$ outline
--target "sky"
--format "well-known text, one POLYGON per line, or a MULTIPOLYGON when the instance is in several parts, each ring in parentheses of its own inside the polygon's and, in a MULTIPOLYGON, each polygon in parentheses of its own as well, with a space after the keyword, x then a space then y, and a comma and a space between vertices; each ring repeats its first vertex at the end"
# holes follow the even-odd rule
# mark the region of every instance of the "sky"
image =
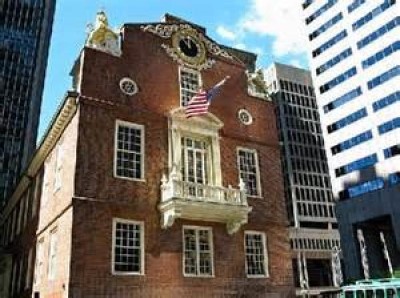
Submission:
POLYGON ((87 34, 87 25, 94 22, 96 14, 102 8, 107 14, 111 28, 118 28, 125 23, 156 22, 160 20, 165 13, 169 13, 205 27, 209 37, 221 44, 256 53, 258 57, 257 67, 265 68, 275 61, 306 68, 308 64, 304 28, 301 18, 301 9, 300 0, 163 0, 57 0, 44 89, 38 138, 40 140, 64 95, 72 87, 72 81, 69 73, 73 64, 85 42, 87 34))

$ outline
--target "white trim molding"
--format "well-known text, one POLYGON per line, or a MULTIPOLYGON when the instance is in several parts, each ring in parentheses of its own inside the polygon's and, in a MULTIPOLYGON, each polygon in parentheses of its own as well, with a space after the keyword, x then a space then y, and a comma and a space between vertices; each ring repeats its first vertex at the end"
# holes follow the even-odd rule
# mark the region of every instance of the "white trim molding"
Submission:
POLYGON ((244 232, 244 241, 245 261, 245 269, 247 278, 268 278, 269 276, 269 266, 267 244, 267 238, 265 233, 264 232, 256 231, 251 231, 249 230, 244 232), (247 235, 256 235, 261 236, 261 242, 263 246, 263 260, 262 264, 263 266, 264 274, 249 274, 248 272, 247 251, 247 247, 248 249, 246 242, 247 235))
POLYGON ((112 243, 111 247, 112 251, 111 266, 111 271, 112 275, 130 276, 131 275, 145 275, 145 247, 144 238, 145 240, 144 234, 145 230, 144 229, 144 221, 138 221, 119 218, 113 218, 112 225, 112 243), (140 226, 140 271, 115 271, 115 256, 116 234, 116 227, 118 223, 140 226))
POLYGON ((223 124, 217 117, 210 113, 200 117, 186 118, 183 107, 171 111, 169 119, 169 170, 163 177, 161 183, 161 201, 158 207, 161 214, 161 225, 164 229, 173 225, 175 219, 180 218, 205 221, 221 222, 226 224, 228 233, 232 234, 239 230, 242 225, 247 223, 248 215, 252 208, 248 206, 247 199, 242 182, 236 190, 230 185, 225 188, 222 184, 221 161, 220 155, 219 132, 223 124), (207 181, 202 182, 190 181, 181 173, 182 165, 182 138, 192 138, 207 141, 207 181))
POLYGON ((134 123, 120 120, 117 119, 115 123, 114 140, 114 157, 113 174, 115 178, 124 179, 134 181, 138 181, 145 182, 145 129, 144 125, 134 123), (122 176, 117 174, 117 162, 118 142, 118 131, 119 127, 126 127, 138 130, 140 131, 140 158, 140 164, 141 162, 140 171, 140 178, 122 176))

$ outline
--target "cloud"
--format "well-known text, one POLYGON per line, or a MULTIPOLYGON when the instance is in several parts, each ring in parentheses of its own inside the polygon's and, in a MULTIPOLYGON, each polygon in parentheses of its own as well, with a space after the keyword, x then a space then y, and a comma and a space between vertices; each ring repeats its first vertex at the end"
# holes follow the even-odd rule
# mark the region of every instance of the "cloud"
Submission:
POLYGON ((232 41, 236 39, 237 37, 237 35, 232 31, 223 26, 218 26, 216 30, 217 34, 221 36, 223 38, 227 40, 231 40, 232 41))
POLYGON ((299 68, 302 68, 302 64, 300 60, 296 59, 291 59, 293 60, 290 60, 288 64, 299 68))
POLYGON ((301 55, 307 52, 307 43, 304 24, 302 18, 302 14, 300 0, 287 0, 283 1, 269 0, 251 0, 250 8, 239 22, 239 30, 245 33, 255 33, 264 36, 269 36, 273 38, 272 49, 275 56, 279 57, 287 55, 301 55))

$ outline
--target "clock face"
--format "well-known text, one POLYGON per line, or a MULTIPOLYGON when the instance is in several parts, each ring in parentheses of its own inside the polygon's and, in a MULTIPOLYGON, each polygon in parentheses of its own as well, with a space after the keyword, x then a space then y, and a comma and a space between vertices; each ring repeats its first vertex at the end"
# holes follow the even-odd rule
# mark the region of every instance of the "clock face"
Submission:
POLYGON ((195 57, 198 55, 199 51, 199 46, 198 46, 196 41, 194 40, 189 36, 188 36, 180 39, 179 44, 179 48, 182 53, 189 57, 195 57))
POLYGON ((175 33, 172 40, 173 46, 176 50, 177 53, 182 60, 187 64, 195 66, 200 64, 205 61, 206 55, 205 47, 203 43, 198 36, 196 31, 192 30, 182 30, 175 33))

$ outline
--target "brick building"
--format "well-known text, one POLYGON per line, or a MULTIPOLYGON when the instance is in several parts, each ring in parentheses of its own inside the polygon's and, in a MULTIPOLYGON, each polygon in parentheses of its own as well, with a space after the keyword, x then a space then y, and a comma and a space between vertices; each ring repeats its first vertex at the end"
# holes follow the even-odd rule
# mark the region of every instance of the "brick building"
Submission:
POLYGON ((254 71, 255 55, 219 45, 208 37, 204 28, 169 15, 160 23, 124 24, 119 35, 109 29, 106 16, 101 12, 84 48, 72 70, 74 91, 68 92, 45 137, 3 213, 1 224, 2 244, 6 253, 2 258, 8 267, 0 277, 4 279, 9 297, 20 297, 32 291, 39 297, 289 297, 294 295, 285 203, 273 104, 266 97, 255 78, 248 71, 254 71), (213 100, 208 113, 201 116, 187 118, 183 107, 202 84, 206 90, 229 74, 229 79, 213 100))

